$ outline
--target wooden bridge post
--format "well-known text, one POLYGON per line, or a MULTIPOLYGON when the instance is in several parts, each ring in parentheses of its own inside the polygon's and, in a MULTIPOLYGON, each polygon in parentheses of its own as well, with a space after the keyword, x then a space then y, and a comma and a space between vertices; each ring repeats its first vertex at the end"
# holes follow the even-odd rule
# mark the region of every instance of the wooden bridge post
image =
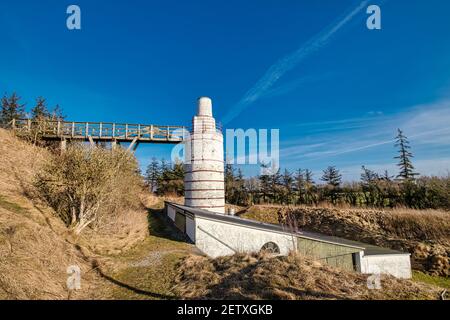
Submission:
POLYGON ((31 131, 31 119, 27 119, 27 128, 30 133, 31 131))
POLYGON ((72 139, 74 137, 75 131, 75 124, 76 123, 72 122, 71 135, 72 139))
POLYGON ((59 120, 57 123, 57 135, 59 138, 60 135, 60 131, 61 123, 59 120))
POLYGON ((102 135, 102 122, 100 122, 99 127, 99 136, 101 139, 102 135))
POLYGON ((138 137, 137 138, 136 136, 130 144, 127 150, 128 151, 132 151, 136 150, 138 143, 138 137))
POLYGON ((67 148, 67 140, 64 138, 62 138, 60 142, 60 149, 61 153, 65 152, 67 148))
POLYGON ((97 147, 96 146, 96 145, 92 137, 92 135, 91 137, 89 134, 88 139, 90 143, 90 146, 93 148, 97 147))

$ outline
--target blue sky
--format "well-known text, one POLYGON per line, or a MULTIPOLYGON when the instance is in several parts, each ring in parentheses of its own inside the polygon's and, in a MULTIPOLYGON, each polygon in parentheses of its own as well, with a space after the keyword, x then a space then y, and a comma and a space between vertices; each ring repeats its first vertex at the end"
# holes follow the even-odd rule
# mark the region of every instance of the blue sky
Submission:
MULTIPOLYGON (((45 96, 51 106, 60 103, 70 121, 112 121, 177 125, 188 125, 195 111, 196 97, 206 95, 213 99, 215 117, 229 128, 280 128, 280 165, 289 169, 306 168, 313 170, 318 178, 322 169, 332 164, 341 169, 346 180, 358 179, 361 164, 378 171, 389 170, 395 173, 395 151, 392 140, 399 126, 410 138, 418 171, 424 174, 446 174, 450 168, 450 2, 441 0, 419 1, 357 1, 353 0, 289 1, 82 1, 15 1, 0 2, 0 93, 17 91, 30 108, 37 96, 45 96), (366 27, 366 7, 370 4, 380 4, 382 16, 382 29, 369 31, 366 27), (66 7, 75 3, 81 7, 81 30, 71 31, 66 28, 66 7)), ((136 153, 143 167, 155 156, 170 159, 171 146, 141 145, 136 153)), ((258 173, 256 166, 244 166, 244 170, 248 176, 258 173)))

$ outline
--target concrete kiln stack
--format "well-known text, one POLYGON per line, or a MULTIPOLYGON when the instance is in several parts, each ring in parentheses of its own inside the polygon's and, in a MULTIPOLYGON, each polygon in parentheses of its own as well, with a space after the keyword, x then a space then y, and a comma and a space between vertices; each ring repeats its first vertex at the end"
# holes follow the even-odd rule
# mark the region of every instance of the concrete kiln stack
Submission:
POLYGON ((219 213, 225 213, 224 170, 223 136, 220 129, 217 128, 215 120, 212 113, 212 102, 210 98, 206 97, 202 97, 198 99, 198 111, 197 115, 193 117, 192 126, 190 133, 190 139, 186 139, 185 180, 185 205, 194 208, 198 208, 219 213))

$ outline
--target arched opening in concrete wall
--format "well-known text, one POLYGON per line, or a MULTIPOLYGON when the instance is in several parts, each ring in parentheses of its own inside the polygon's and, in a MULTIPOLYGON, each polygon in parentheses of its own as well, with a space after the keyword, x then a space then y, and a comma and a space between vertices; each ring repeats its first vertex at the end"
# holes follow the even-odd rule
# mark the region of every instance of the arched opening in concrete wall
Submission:
POLYGON ((280 254, 280 249, 278 245, 276 243, 272 242, 268 242, 264 244, 261 249, 260 252, 262 252, 270 254, 280 254))

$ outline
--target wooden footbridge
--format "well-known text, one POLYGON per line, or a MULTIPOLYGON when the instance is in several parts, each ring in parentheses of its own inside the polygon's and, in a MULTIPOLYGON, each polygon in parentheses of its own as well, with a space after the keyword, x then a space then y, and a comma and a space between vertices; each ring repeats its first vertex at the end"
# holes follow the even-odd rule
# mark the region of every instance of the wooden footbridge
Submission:
POLYGON ((138 124, 99 122, 87 122, 55 121, 51 120, 39 121, 33 121, 29 119, 14 119, 10 124, 10 128, 19 134, 24 134, 36 132, 45 140, 57 140, 61 141, 61 147, 64 148, 67 140, 89 141, 93 146, 97 143, 110 142, 113 148, 118 143, 126 142, 130 143, 129 149, 135 149, 139 143, 151 143, 176 144, 184 141, 188 128, 183 126, 169 126, 138 124))

